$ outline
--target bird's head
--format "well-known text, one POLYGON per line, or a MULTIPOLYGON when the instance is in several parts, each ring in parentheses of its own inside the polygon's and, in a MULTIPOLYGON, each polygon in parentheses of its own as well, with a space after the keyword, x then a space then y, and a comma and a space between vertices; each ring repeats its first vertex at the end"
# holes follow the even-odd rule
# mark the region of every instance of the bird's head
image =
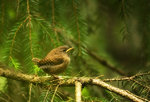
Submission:
POLYGON ((66 53, 70 52, 73 48, 74 47, 70 47, 66 45, 58 47, 59 51, 65 53, 66 53))
POLYGON ((66 45, 62 46, 59 47, 54 49, 53 51, 56 53, 63 53, 67 54, 69 52, 74 48, 72 47, 70 47, 66 45))

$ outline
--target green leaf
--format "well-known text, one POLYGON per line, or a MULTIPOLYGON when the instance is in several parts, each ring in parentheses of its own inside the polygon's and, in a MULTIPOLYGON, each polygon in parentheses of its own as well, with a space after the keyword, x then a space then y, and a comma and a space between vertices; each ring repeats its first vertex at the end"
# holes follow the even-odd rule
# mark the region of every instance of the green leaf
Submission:
POLYGON ((38 74, 38 73, 40 70, 40 68, 36 65, 33 66, 34 70, 34 73, 37 74, 38 74))
POLYGON ((19 63, 14 59, 11 57, 10 56, 10 60, 16 70, 18 70, 20 66, 20 63, 19 63))
POLYGON ((84 87, 82 91, 82 96, 86 96, 84 97, 90 96, 89 90, 85 87, 84 87))

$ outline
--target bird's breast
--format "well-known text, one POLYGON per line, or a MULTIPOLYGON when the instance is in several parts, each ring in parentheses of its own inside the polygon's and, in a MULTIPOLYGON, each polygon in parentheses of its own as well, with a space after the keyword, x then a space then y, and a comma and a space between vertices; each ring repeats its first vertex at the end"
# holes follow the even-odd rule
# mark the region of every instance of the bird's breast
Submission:
POLYGON ((70 57, 68 55, 64 55, 63 58, 65 63, 68 64, 70 63, 70 57))
POLYGON ((57 74, 63 72, 67 67, 70 62, 70 57, 67 55, 63 55, 62 58, 63 59, 62 63, 55 65, 49 64, 40 66, 40 68, 44 70, 46 73, 53 74, 57 74))

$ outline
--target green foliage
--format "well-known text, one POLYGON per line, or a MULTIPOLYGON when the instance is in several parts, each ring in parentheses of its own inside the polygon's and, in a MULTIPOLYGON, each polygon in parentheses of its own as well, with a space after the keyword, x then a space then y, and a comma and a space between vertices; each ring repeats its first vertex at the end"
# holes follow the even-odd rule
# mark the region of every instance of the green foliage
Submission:
POLYGON ((17 70, 20 66, 20 63, 19 63, 14 59, 11 57, 10 58, 11 62, 13 66, 11 67, 13 67, 17 70))
POLYGON ((82 89, 82 95, 83 97, 90 96, 90 94, 87 88, 86 87, 82 89))
POLYGON ((0 90, 1 92, 5 92, 6 90, 7 81, 6 78, 0 77, 0 90))
POLYGON ((60 102, 62 99, 60 95, 56 93, 56 96, 55 94, 54 99, 53 97, 54 93, 53 91, 48 91, 46 90, 42 92, 40 96, 40 101, 38 102, 44 102, 42 101, 47 102, 49 102, 53 99, 53 101, 56 102, 60 102))

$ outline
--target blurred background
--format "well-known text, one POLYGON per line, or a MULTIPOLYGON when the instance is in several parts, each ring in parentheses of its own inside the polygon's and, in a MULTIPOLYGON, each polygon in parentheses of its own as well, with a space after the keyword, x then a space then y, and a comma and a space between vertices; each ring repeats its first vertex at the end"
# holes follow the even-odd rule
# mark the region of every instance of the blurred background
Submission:
MULTIPOLYGON (((70 53, 71 59, 71 63, 65 72, 59 75, 65 75, 73 77, 78 76, 92 77, 103 76, 102 78, 111 78, 123 76, 130 76, 140 72, 145 72, 149 71, 150 63, 150 12, 150 0, 139 0, 141 1, 133 0, 12 0, 0 0, 0 66, 6 66, 2 68, 9 69, 27 74, 42 76, 47 75, 32 62, 32 57, 44 58, 51 49, 63 45, 73 46, 75 49, 70 53)), ((0 77, 0 102, 26 102, 29 97, 29 83, 26 83, 0 77)), ((85 86, 82 91, 82 97, 85 102, 94 102, 98 101, 107 102, 124 102, 128 101, 111 92, 95 86, 85 86)), ((50 101, 55 89, 53 87, 48 94, 48 98, 44 100, 47 90, 36 85, 32 86, 31 102, 46 102, 50 101)), ((74 87, 60 87, 54 99, 54 102, 59 102, 61 101, 74 102, 74 87)), ((139 92, 140 86, 134 84, 129 82, 115 82, 110 84, 116 85, 121 88, 125 88, 139 95, 142 95, 146 98, 150 98, 149 94, 150 90, 145 91, 144 89, 139 92)), ((149 86, 149 83, 145 84, 149 86)))

